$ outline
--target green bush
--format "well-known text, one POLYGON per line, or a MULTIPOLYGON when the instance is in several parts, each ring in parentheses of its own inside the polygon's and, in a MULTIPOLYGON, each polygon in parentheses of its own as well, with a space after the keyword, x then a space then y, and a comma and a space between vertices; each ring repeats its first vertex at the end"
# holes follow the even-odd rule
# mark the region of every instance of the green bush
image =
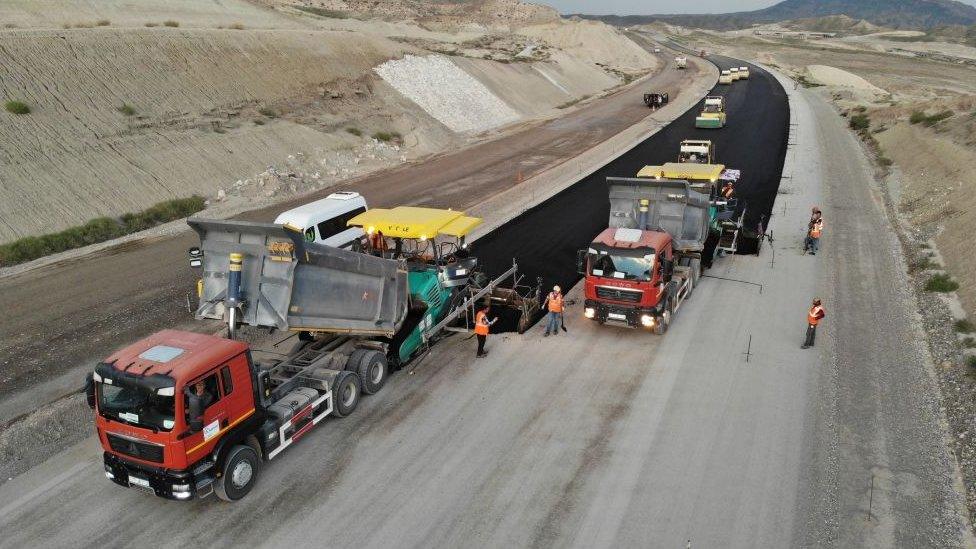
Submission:
POLYGON ((357 137, 358 137, 362 136, 362 132, 360 129, 353 127, 348 127, 350 128, 346 128, 346 132, 357 137))
POLYGON ((967 319, 962 319, 956 321, 953 326, 954 330, 959 333, 972 333, 976 331, 976 327, 972 322, 967 319))
POLYGON ((136 110, 132 106, 127 104, 123 104, 122 106, 118 107, 118 111, 123 114, 127 116, 132 116, 136 114, 136 110))
POLYGON ((59 232, 33 237, 26 237, 7 244, 0 245, 0 266, 10 266, 60 252, 105 241, 163 223, 188 216, 205 208, 205 202, 202 197, 194 195, 188 198, 177 199, 161 202, 141 212, 133 214, 125 214, 118 220, 106 217, 93 219, 80 226, 72 227, 59 232))
POLYGON ((868 116, 863 114, 858 114, 851 117, 849 121, 849 127, 857 131, 867 130, 870 125, 870 120, 868 116))
POLYGON ((254 122, 254 124, 260 126, 265 124, 264 120, 262 119, 255 119, 254 122))
POLYGON ((925 286, 925 291, 944 293, 955 291, 959 288, 959 284, 946 274, 934 274, 927 282, 925 286))
POLYGON ((293 6, 298 10, 325 18, 344 19, 349 18, 349 16, 343 12, 312 6, 293 6))
POLYGON ((952 110, 944 110, 932 115, 927 115, 922 111, 913 111, 910 116, 909 120, 911 124, 921 124, 927 127, 933 126, 939 122, 951 117, 955 114, 952 110))
POLYGON ((375 139, 382 142, 388 142, 396 140, 399 140, 403 137, 397 132, 376 132, 371 136, 375 139))
POLYGON ((263 107, 258 110, 260 114, 269 118, 276 118, 278 115, 276 111, 268 107, 263 107))
POLYGON ((5 109, 9 112, 14 114, 21 115, 27 114, 31 112, 30 108, 27 104, 20 101, 12 101, 14 100, 5 102, 5 109))
POLYGON ((180 22, 173 20, 168 20, 163 22, 163 26, 175 28, 180 26, 180 22))
POLYGON ((241 23, 233 23, 228 26, 229 29, 236 30, 242 30, 246 27, 241 23))
POLYGON ((886 156, 880 155, 877 158, 877 160, 878 164, 884 167, 889 167, 895 162, 886 156))
POLYGON ((969 356, 966 361, 968 366, 972 368, 976 368, 976 356, 969 356))
POLYGON ((105 19, 101 19, 96 22, 97 27, 98 26, 108 26, 111 24, 110 20, 105 19))

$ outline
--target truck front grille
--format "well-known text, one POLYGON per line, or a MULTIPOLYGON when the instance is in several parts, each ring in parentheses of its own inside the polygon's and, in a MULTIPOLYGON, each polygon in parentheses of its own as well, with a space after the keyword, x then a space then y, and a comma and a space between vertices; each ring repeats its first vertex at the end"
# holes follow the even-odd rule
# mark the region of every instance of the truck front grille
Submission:
POLYGON ((122 437, 111 434, 107 434, 107 438, 110 446, 114 451, 144 460, 159 463, 163 463, 163 447, 158 445, 130 440, 122 437))
POLYGON ((596 294, 599 299, 604 299, 623 302, 634 303, 639 303, 641 300, 643 292, 639 290, 630 290, 619 288, 599 286, 596 289, 596 294))

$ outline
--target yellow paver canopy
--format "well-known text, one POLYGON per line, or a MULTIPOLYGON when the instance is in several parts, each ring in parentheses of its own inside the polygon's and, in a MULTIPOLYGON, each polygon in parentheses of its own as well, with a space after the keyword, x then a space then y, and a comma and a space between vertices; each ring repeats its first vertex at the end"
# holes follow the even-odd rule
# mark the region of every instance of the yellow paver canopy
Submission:
POLYGON ((725 166, 720 164, 676 163, 666 163, 660 166, 646 166, 639 171, 637 175, 638 178, 657 178, 672 179, 694 181, 707 181, 712 182, 717 181, 725 166))
POLYGON ((390 209, 377 208, 369 210, 349 220, 347 226, 360 226, 369 233, 380 231, 385 237, 414 239, 432 239, 440 235, 444 235, 460 237, 465 235, 484 221, 480 218, 470 217, 460 211, 404 206, 400 206, 390 209))

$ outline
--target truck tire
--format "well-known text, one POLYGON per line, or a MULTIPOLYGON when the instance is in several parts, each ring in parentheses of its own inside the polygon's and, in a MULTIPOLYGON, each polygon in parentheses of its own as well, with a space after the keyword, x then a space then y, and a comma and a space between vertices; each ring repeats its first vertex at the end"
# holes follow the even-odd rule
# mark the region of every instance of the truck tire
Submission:
POLYGON ((694 258, 691 260, 691 264, 693 283, 696 288, 697 287, 702 273, 702 262, 701 258, 694 258))
POLYGON ((247 445, 236 445, 228 452, 220 477, 215 480, 215 492, 219 499, 230 502, 240 500, 250 492, 256 482, 260 469, 261 462, 257 452, 251 447, 247 445))
POLYGON ((358 404, 360 396, 362 393, 362 385, 359 377, 357 373, 350 371, 343 371, 337 378, 333 390, 333 414, 338 417, 346 417, 354 411, 358 404))
POLYGON ((362 386, 362 392, 368 395, 375 394, 385 385, 389 371, 387 357, 381 352, 374 349, 357 349, 357 351, 365 351, 357 354, 355 351, 350 357, 350 363, 354 357, 359 359, 347 369, 356 371, 360 379, 362 386))
POLYGON ((658 321, 654 328, 655 335, 664 335, 667 331, 670 325, 672 314, 672 304, 670 298, 665 305, 662 314, 658 317, 658 321))

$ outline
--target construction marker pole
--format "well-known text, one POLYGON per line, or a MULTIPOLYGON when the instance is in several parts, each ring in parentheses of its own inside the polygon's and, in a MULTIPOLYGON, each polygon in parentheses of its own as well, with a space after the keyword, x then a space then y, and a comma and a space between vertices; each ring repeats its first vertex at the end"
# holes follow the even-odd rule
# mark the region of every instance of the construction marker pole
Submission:
POLYGON ((869 501, 869 505, 868 520, 872 520, 873 497, 874 483, 874 476, 872 473, 871 477, 870 492, 869 501))

